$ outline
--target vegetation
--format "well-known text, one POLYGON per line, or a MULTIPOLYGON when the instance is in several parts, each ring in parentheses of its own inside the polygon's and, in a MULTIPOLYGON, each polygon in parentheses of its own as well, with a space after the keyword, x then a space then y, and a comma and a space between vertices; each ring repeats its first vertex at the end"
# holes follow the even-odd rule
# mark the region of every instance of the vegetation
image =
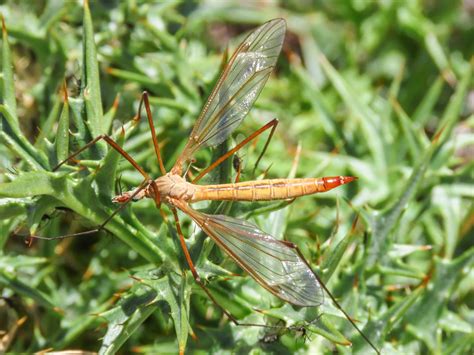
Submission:
MULTIPOLYGON (((226 45, 233 49, 247 31, 272 18, 284 17, 288 25, 287 39, 276 69, 246 120, 224 146, 201 151, 194 166, 201 168, 275 116, 281 122, 255 174, 251 173, 266 137, 238 152, 243 165, 242 180, 266 177, 354 175, 360 180, 325 194, 301 198, 291 203, 245 203, 201 205, 197 206, 252 221, 270 234, 297 243, 314 270, 377 347, 387 353, 467 353, 473 351, 473 220, 474 125, 473 80, 473 9, 470 1, 320 1, 315 5, 298 1, 264 2, 242 7, 232 0, 223 2, 93 1, 90 6, 73 1, 8 1, 0 7, 4 19, 1 44, 2 74, 0 84, 0 313, 2 328, 0 351, 31 352, 46 349, 85 349, 107 353, 135 351, 153 353, 196 352, 262 353, 325 352, 369 352, 369 347, 327 297, 324 305, 316 309, 293 307, 273 297, 234 264, 183 215, 183 228, 197 269, 218 302, 244 323, 266 323, 276 328, 237 327, 228 321, 195 283, 183 257, 173 224, 164 222, 151 200, 131 204, 98 233, 51 241, 28 239, 28 235, 51 237, 92 230, 116 209, 110 198, 141 183, 141 175, 105 144, 98 144, 55 173, 52 167, 97 135, 110 132, 149 174, 160 176, 146 120, 134 121, 141 91, 148 90, 167 170, 173 165, 222 66, 226 45)), ((230 160, 214 171, 207 181, 228 182, 236 177, 230 160)))

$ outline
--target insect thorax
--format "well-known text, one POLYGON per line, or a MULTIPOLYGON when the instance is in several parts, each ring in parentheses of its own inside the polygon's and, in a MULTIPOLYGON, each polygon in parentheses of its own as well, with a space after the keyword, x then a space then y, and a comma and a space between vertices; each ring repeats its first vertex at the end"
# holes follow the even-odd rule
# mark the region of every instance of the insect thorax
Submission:
MULTIPOLYGON (((170 198, 182 200, 186 201, 191 199, 196 191, 196 187, 192 184, 187 182, 184 178, 176 174, 167 173, 167 174, 156 179, 154 182, 160 196, 161 201, 168 202, 170 198)), ((151 186, 147 189, 149 193, 153 193, 153 189, 151 186)), ((152 197, 151 195, 146 197, 152 197)))

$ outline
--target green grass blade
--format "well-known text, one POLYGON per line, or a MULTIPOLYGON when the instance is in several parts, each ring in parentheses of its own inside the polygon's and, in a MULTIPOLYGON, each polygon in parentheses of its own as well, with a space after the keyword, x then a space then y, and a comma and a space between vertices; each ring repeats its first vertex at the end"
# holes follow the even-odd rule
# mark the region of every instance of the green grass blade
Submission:
POLYGON ((164 300, 170 305, 170 315, 173 319, 180 353, 184 353, 189 333, 192 332, 189 323, 189 305, 191 293, 191 285, 187 283, 186 276, 180 276, 168 271, 168 275, 158 282, 152 280, 147 282, 162 298, 164 300))
POLYGON ((44 307, 51 309, 55 308, 54 302, 47 295, 40 291, 30 284, 29 280, 22 280, 18 277, 15 276, 10 273, 5 271, 5 269, 0 269, 0 283, 5 287, 15 291, 15 292, 24 297, 29 298, 34 300, 44 307))
POLYGON ((433 113, 433 109, 438 101, 443 89, 444 81, 440 75, 430 86, 428 90, 418 106, 412 116, 413 120, 419 127, 423 127, 427 122, 433 113))
MULTIPOLYGON (((87 131, 86 127, 84 123, 85 119, 84 114, 85 106, 83 98, 71 98, 67 101, 69 101, 71 112, 71 119, 72 123, 75 128, 75 131, 73 135, 73 140, 75 141, 77 149, 78 148, 83 146, 87 143, 86 139, 87 135, 87 131)), ((86 151, 82 154, 88 157, 92 154, 86 151)))
POLYGON ((185 113, 189 113, 193 112, 193 107, 190 105, 175 99, 166 98, 160 97, 149 97, 150 104, 166 107, 184 112, 185 113))
POLYGON ((313 326, 309 326, 308 329, 313 332, 322 336, 332 342, 340 345, 346 347, 352 344, 340 331, 336 326, 330 316, 322 315, 320 319, 320 323, 318 327, 313 326))
MULTIPOLYGON (((393 328, 412 308, 423 292, 423 288, 419 288, 400 301, 396 303, 382 314, 378 319, 370 319, 363 329, 364 334, 377 346, 381 347, 386 336, 391 332, 393 328)), ((353 349, 354 353, 367 353, 372 351, 372 349, 363 338, 359 337, 353 342, 353 349)))
POLYGON ((125 81, 134 82, 146 87, 152 87, 152 88, 157 85, 157 83, 155 79, 143 74, 141 74, 134 72, 118 69, 112 68, 108 68, 107 72, 108 72, 109 75, 112 75, 118 78, 124 79, 125 81))
POLYGON ((42 126, 38 136, 35 142, 35 147, 42 148, 45 143, 45 139, 50 139, 54 136, 53 131, 54 133, 53 127, 59 115, 60 110, 61 106, 61 100, 56 97, 53 107, 47 116, 46 120, 42 126))
POLYGON ((28 199, 20 198, 2 198, 0 201, 0 220, 6 220, 13 217, 26 214, 30 202, 28 199))
POLYGON ((415 195, 428 167, 434 156, 448 140, 455 124, 459 119, 464 100, 471 77, 471 68, 468 68, 451 99, 444 113, 434 140, 418 162, 416 166, 397 200, 394 205, 378 216, 374 216, 369 222, 372 226, 373 233, 372 238, 372 244, 367 261, 368 265, 373 266, 377 260, 383 260, 393 242, 389 240, 389 234, 399 219, 406 205, 415 195))
POLYGON ((301 67, 296 67, 294 70, 296 75, 304 87, 303 94, 310 102, 315 113, 317 113, 323 127, 325 131, 334 141, 335 146, 340 147, 344 146, 343 142, 341 138, 343 136, 338 125, 335 124, 335 118, 331 113, 326 102, 324 102, 324 98, 317 86, 312 80, 308 72, 301 67))
POLYGON ((360 123, 366 141, 378 170, 385 171, 387 167, 386 168, 385 148, 375 124, 379 119, 372 109, 363 103, 361 101, 354 91, 346 81, 330 63, 323 54, 320 54, 319 59, 323 69, 340 96, 344 101, 347 106, 356 117, 360 123))
POLYGON ((57 162, 61 162, 66 159, 69 155, 69 104, 67 95, 66 88, 64 88, 64 103, 62 111, 59 120, 56 136, 55 146, 56 150, 56 154, 57 162))
MULTIPOLYGON (((143 286, 141 289, 134 288, 123 296, 121 300, 117 306, 98 315, 108 321, 108 329, 103 339, 99 354, 115 354, 136 330, 158 307, 152 304, 161 298, 156 291, 148 288, 144 290, 143 286)), ((160 284, 164 285, 164 281, 160 284)))
POLYGON ((413 6, 401 7, 398 12, 398 20, 403 28, 411 33, 416 35, 424 44, 429 55, 438 68, 441 74, 451 85, 455 85, 456 81, 456 77, 452 69, 451 65, 439 40, 435 32, 434 33, 435 24, 423 15, 421 7, 418 3, 413 3, 413 6))
POLYGON ((10 117, 5 117, 16 135, 20 135, 20 130, 18 121, 14 82, 13 67, 10 47, 8 41, 8 35, 7 30, 3 16, 1 17, 2 25, 2 72, 3 76, 2 85, 2 99, 3 103, 10 114, 10 117))
POLYGON ((454 127, 461 117, 460 113, 463 107, 469 86, 472 82, 472 75, 474 64, 474 58, 466 69, 454 93, 451 97, 440 122, 435 137, 440 137, 435 141, 436 149, 435 155, 451 136, 454 127))
POLYGON ((47 263, 48 259, 43 257, 23 256, 9 256, 3 255, 0 259, 0 269, 5 269, 9 267, 15 269, 28 267, 33 266, 37 267, 47 263))
POLYGON ((31 197, 41 195, 52 195, 55 193, 54 186, 57 180, 55 176, 49 173, 39 171, 37 172, 30 172, 22 174, 13 181, 8 183, 0 183, 0 196, 11 198, 18 198, 31 197))
MULTIPOLYGON (((14 152, 15 152, 18 157, 22 158, 24 162, 25 162, 29 165, 31 169, 36 170, 43 170, 43 166, 40 164, 38 162, 35 158, 31 156, 28 151, 24 149, 22 145, 20 144, 14 139, 9 135, 3 131, 0 131, 0 141, 7 147, 14 152)), ((4 112, 2 109, 4 105, 0 105, 0 112, 4 112)))
MULTIPOLYGON (((84 6, 83 29, 83 79, 85 87, 83 91, 83 96, 87 114, 87 123, 93 138, 105 133, 106 133, 103 118, 103 113, 100 83, 99 66, 97 58, 97 52, 94 40, 94 35, 92 19, 90 10, 88 0, 84 0, 84 6)), ((105 153, 105 144, 99 144, 101 153, 105 153)))
POLYGON ((37 235, 37 231, 39 227, 43 217, 49 212, 55 208, 61 205, 59 201, 51 196, 40 196, 30 208, 28 211, 28 223, 29 231, 30 235, 37 235))
POLYGON ((421 145, 420 139, 416 139, 424 133, 417 133, 414 126, 412 122, 408 116, 399 103, 399 102, 394 99, 390 101, 399 120, 399 125, 403 134, 407 141, 408 149, 410 155, 411 161, 415 162, 420 155, 421 145))
MULTIPOLYGON (((7 197, 31 197, 41 195, 48 195, 53 197, 60 201, 64 206, 69 208, 90 221, 95 225, 99 225, 112 213, 113 209, 104 207, 103 202, 99 200, 96 193, 88 179, 84 179, 77 183, 71 182, 68 177, 46 172, 29 172, 21 175, 13 181, 9 183, 0 183, 0 196, 7 197)), ((117 217, 107 224, 107 229, 127 244, 134 250, 146 259, 159 265, 162 263, 161 251, 149 238, 136 230, 124 222, 121 218, 117 217)))
POLYGON ((170 51, 172 52, 176 52, 179 50, 178 47, 178 43, 174 36, 171 35, 167 32, 157 28, 152 24, 148 22, 147 21, 144 25, 146 29, 148 29, 150 32, 152 34, 159 40, 164 50, 170 51))
POLYGON ((111 108, 104 115, 104 132, 109 133, 111 129, 112 123, 115 117, 118 108, 120 95, 118 93, 115 98, 111 108))
POLYGON ((321 267, 323 271, 322 279, 324 283, 327 283, 343 259, 343 257, 349 246, 356 236, 356 229, 358 218, 356 218, 353 223, 351 229, 338 244, 327 253, 329 256, 323 263, 321 267))
POLYGON ((434 261, 434 272, 430 281, 426 287, 426 290, 419 300, 411 309, 404 319, 408 324, 407 331, 424 342, 428 349, 434 351, 436 342, 435 335, 437 325, 443 313, 447 306, 456 285, 464 274, 463 270, 469 270, 474 264, 474 248, 471 248, 456 259, 450 261, 436 257, 434 261))
POLYGON ((436 34, 432 30, 424 35, 424 41, 428 52, 439 69, 441 74, 449 84, 454 85, 456 82, 456 76, 446 55, 445 51, 438 38, 436 34))
POLYGON ((111 307, 115 299, 113 298, 94 308, 93 314, 89 313, 77 317, 72 325, 67 328, 65 332, 61 332, 57 340, 58 348, 64 348, 68 347, 90 328, 93 327, 100 327, 103 323, 103 319, 93 316, 104 312, 111 307))
POLYGON ((0 132, 5 143, 19 155, 27 161, 33 169, 38 170, 45 169, 48 165, 45 156, 35 149, 22 133, 20 129, 17 112, 17 107, 15 93, 13 67, 10 47, 8 41, 8 35, 3 16, 2 17, 2 73, 3 77, 1 83, 2 104, 0 106, 0 111, 5 122, 0 121, 0 132))

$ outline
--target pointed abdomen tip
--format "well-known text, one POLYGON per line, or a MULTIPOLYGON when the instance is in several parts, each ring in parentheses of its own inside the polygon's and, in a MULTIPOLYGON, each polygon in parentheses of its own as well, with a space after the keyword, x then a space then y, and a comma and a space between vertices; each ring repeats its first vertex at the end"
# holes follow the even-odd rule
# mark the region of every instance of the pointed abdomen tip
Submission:
POLYGON ((359 179, 357 178, 359 177, 349 176, 342 176, 340 177, 341 181, 341 184, 346 184, 359 179))
POLYGON ((346 184, 358 179, 357 177, 349 176, 336 176, 334 177, 327 177, 323 178, 326 191, 330 190, 339 186, 342 185, 346 184))

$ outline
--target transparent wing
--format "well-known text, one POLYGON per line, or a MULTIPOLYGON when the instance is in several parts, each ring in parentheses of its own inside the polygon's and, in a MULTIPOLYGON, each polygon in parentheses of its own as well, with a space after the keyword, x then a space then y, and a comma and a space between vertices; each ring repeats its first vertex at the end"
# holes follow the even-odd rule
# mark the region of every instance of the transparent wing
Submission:
POLYGON ((254 225, 245 221, 222 215, 207 215, 194 210, 187 205, 179 208, 187 213, 221 248, 225 250, 228 254, 238 265, 252 276, 258 283, 278 297, 290 303, 300 306, 317 306, 323 303, 323 295, 320 284, 315 275, 293 244, 278 240, 260 230, 254 225))
POLYGON ((229 61, 198 118, 188 141, 180 157, 177 161, 173 170, 180 169, 182 164, 192 157, 195 151, 203 147, 218 145, 223 142, 240 123, 249 111, 266 82, 274 67, 282 47, 286 29, 285 19, 274 19, 257 28, 241 43, 229 61))

